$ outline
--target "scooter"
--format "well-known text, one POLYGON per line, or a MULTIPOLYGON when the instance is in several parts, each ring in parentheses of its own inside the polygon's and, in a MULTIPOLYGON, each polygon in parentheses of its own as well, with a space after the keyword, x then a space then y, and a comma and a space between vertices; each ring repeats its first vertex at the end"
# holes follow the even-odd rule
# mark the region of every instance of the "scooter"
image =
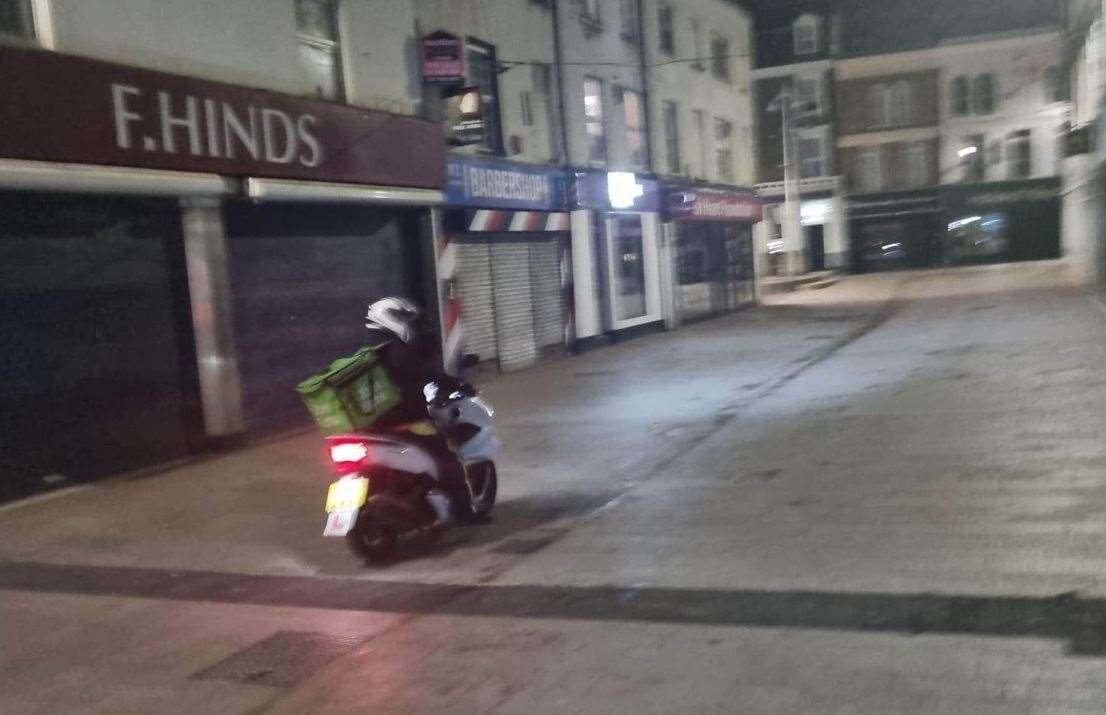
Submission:
MULTIPOLYGON (((330 485, 326 502, 327 518, 324 537, 344 537, 350 549, 369 564, 392 561, 402 543, 420 538, 435 540, 441 531, 434 526, 439 517, 430 500, 443 498, 436 488, 439 478, 439 469, 434 458, 416 444, 396 434, 359 433, 326 437, 327 449, 337 480, 330 485)), ((498 482, 494 459, 500 445, 495 429, 495 411, 475 391, 461 390, 443 394, 433 382, 424 391, 428 404, 428 413, 435 427, 448 438, 463 463, 471 499, 459 519, 476 522, 488 519, 495 504, 498 482)))

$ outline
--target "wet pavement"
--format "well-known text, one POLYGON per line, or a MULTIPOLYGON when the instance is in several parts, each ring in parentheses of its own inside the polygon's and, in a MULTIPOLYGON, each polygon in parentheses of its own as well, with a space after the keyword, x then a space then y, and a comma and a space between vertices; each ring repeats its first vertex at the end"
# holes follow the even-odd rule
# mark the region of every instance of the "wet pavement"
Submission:
POLYGON ((489 380, 485 392, 499 409, 506 450, 501 461, 502 502, 493 525, 453 531, 445 542, 386 569, 365 569, 336 542, 319 537, 326 472, 317 436, 304 434, 140 479, 119 480, 0 510, 0 710, 7 712, 830 712, 1101 712, 1106 701, 1106 372, 1106 311, 1088 295, 1066 286, 1061 268, 1049 264, 855 277, 823 291, 774 296, 772 305, 489 380))

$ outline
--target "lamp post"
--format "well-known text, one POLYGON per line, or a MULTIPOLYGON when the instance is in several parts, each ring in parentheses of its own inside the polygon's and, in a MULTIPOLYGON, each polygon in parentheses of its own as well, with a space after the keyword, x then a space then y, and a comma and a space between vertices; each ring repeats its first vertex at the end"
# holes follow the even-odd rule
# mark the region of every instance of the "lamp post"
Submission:
POLYGON ((779 112, 781 116, 781 136, 783 155, 784 181, 784 214, 781 226, 785 261, 785 272, 789 275, 800 275, 806 272, 805 250, 803 245, 800 212, 800 202, 796 194, 791 125, 792 95, 789 86, 784 86, 779 95, 768 105, 767 110, 771 112, 779 112))

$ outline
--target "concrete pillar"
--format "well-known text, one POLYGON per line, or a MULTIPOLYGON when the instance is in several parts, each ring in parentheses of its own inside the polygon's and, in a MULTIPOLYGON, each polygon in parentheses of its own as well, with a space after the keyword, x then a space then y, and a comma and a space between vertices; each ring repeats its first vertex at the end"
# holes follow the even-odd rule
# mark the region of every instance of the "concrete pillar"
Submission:
POLYGON ((600 311, 599 298, 601 294, 596 263, 595 237, 592 228, 592 212, 587 210, 571 211, 571 240, 574 284, 573 288, 574 296, 576 336, 579 341, 600 335, 602 331, 602 321, 600 311))
POLYGON ((835 192, 830 200, 831 204, 830 211, 826 218, 826 262, 827 268, 839 270, 848 270, 850 262, 850 247, 848 237, 848 230, 846 208, 844 198, 840 193, 835 192))
POLYGON ((801 275, 807 272, 806 240, 800 218, 801 199, 797 197, 789 203, 781 203, 781 216, 784 257, 784 271, 786 275, 801 275))
POLYGON ((661 223, 661 231, 659 235, 659 257, 660 279, 661 311, 666 330, 676 329, 682 323, 676 297, 678 289, 676 284, 677 274, 675 266, 678 256, 677 238, 678 234, 678 225, 674 222, 661 223))
POLYGON ((181 202, 183 236, 205 432, 208 438, 220 440, 245 432, 240 377, 232 314, 232 302, 221 200, 211 198, 189 198, 181 202))

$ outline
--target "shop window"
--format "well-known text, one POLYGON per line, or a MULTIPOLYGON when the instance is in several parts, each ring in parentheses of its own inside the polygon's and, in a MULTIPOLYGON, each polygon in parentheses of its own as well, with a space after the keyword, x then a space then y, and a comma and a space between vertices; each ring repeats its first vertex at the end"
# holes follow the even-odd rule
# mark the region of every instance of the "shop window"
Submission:
POLYGON ((734 177, 733 128, 733 123, 725 119, 715 118, 714 125, 715 152, 717 176, 720 181, 733 181, 734 177))
POLYGON ((465 51, 468 75, 467 80, 470 86, 479 88, 481 97, 481 114, 484 124, 484 136, 482 147, 485 151, 497 154, 503 154, 503 142, 500 115, 499 75, 495 47, 491 45, 469 37, 465 44, 465 51))
POLYGON ((991 258, 1004 254, 1008 250, 1007 223, 1005 214, 996 214, 962 216, 948 224, 948 232, 946 238, 946 255, 953 262, 991 258))
POLYGON ((950 111, 953 116, 964 116, 970 114, 970 82, 968 77, 964 76, 958 76, 951 81, 949 94, 950 98, 950 111))
POLYGON ((296 21, 302 69, 315 94, 321 98, 340 101, 344 99, 341 52, 335 3, 330 0, 295 0, 296 21))
POLYGON ((621 26, 621 34, 624 40, 635 44, 638 42, 640 25, 638 0, 621 0, 620 6, 621 26))
POLYGON ((33 17, 30 0, 0 0, 0 40, 7 39, 30 40, 34 39, 34 32, 33 17))
POLYGON ((818 36, 819 24, 818 18, 813 15, 806 14, 795 20, 793 27, 794 51, 796 55, 809 55, 818 53, 820 49, 818 36))
POLYGON ((706 278, 706 266, 707 256, 700 241, 693 242, 686 242, 680 248, 678 271, 678 281, 680 285, 693 285, 705 282, 706 278))
POLYGON ((1032 174, 1032 155, 1031 134, 1029 130, 1020 130, 1008 136, 1006 151, 1007 157, 1008 179, 1020 179, 1029 178, 1032 174))
POLYGON ((819 177, 823 175, 822 141, 817 137, 811 138, 800 138, 798 142, 798 148, 801 178, 808 178, 819 177))
POLYGON ((711 41, 711 73, 715 78, 728 83, 731 81, 730 60, 730 41, 722 37, 714 36, 711 41))
POLYGON ((989 74, 983 74, 976 77, 973 82, 973 110, 975 114, 984 115, 992 114, 995 110, 995 85, 993 75, 989 74))
POLYGON ((979 182, 985 179, 985 163, 984 159, 985 139, 983 135, 976 134, 964 138, 958 151, 961 170, 961 180, 965 182, 979 182))
POLYGON ((673 7, 669 4, 663 2, 658 5, 658 43, 660 51, 669 56, 674 56, 675 51, 673 7))
POLYGON ((618 320, 626 320, 641 317, 646 314, 646 293, 642 225, 640 216, 618 217, 614 221, 616 234, 613 240, 615 277, 617 290, 616 315, 618 320))
POLYGON ((603 82, 598 79, 590 77, 584 79, 584 114, 585 130, 588 142, 588 161, 598 163, 604 163, 607 159, 607 143, 605 133, 605 128, 603 94, 603 82))
POLYGON ((671 101, 664 101, 663 106, 663 127, 666 151, 667 170, 671 174, 680 174, 682 170, 682 159, 681 155, 678 119, 678 109, 676 103, 671 101))

